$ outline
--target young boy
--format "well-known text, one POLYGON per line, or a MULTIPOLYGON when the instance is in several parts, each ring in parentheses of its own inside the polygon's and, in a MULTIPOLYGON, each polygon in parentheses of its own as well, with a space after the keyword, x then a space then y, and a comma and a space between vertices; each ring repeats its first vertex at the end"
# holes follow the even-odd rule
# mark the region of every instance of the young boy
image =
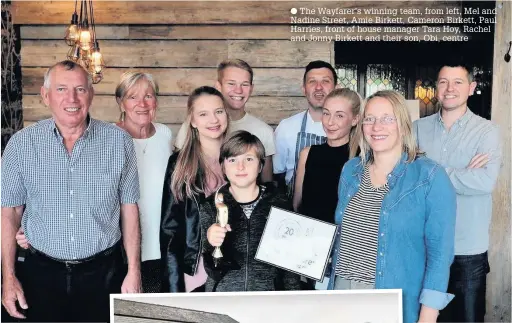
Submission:
POLYGON ((291 204, 284 194, 279 193, 272 185, 264 186, 257 183, 258 177, 263 168, 265 159, 265 150, 260 140, 255 136, 246 131, 238 131, 231 136, 229 140, 222 145, 219 159, 228 182, 214 194, 208 198, 201 208, 200 212, 205 269, 208 275, 206 286, 206 292, 296 290, 300 290, 300 276, 267 264, 254 259, 272 205, 284 209, 291 209, 291 204), (216 220, 217 214, 216 201, 219 206, 218 196, 222 196, 222 206, 226 206, 228 210, 228 225, 224 228, 219 225, 216 220), (219 262, 218 266, 213 265, 212 252, 219 245, 224 256, 219 262))

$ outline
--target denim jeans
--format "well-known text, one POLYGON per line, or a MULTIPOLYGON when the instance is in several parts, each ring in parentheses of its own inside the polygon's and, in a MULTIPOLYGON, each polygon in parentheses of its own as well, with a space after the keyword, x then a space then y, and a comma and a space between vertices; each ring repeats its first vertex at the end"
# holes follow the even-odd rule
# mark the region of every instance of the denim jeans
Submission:
POLYGON ((438 322, 484 322, 485 311, 486 277, 490 270, 487 252, 475 255, 456 255, 453 263, 450 269, 450 276, 448 292, 454 294, 455 298, 440 313, 438 322))
POLYGON ((127 267, 124 263, 121 251, 121 246, 119 242, 108 255, 99 255, 86 262, 74 264, 57 261, 33 250, 26 252, 24 262, 18 264, 18 270, 17 275, 23 288, 29 307, 26 312, 28 321, 45 322, 109 322, 109 293, 121 293, 121 286, 127 271, 127 267))

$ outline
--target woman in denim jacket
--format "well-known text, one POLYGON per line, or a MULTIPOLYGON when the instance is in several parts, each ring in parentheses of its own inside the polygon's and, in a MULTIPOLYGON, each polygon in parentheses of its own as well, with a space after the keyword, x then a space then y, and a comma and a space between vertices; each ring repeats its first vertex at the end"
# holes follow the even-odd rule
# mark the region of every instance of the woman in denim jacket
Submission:
POLYGON ((454 254, 454 237, 456 210, 456 193, 444 169, 440 165, 421 155, 412 132, 412 124, 404 98, 395 91, 381 91, 368 98, 353 143, 361 148, 361 156, 348 161, 343 168, 338 189, 339 198, 334 220, 338 225, 328 289, 402 289, 404 322, 435 322, 439 311, 451 301, 453 295, 446 293, 450 268, 454 254))

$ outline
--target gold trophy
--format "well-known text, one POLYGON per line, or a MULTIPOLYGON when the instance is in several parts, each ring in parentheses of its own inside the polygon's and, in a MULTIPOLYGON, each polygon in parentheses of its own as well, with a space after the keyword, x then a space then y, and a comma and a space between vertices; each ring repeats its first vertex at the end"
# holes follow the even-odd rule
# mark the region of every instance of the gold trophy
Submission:
MULTIPOLYGON (((223 228, 225 228, 228 223, 229 216, 228 215, 228 208, 226 204, 224 204, 223 199, 223 194, 221 193, 217 193, 215 197, 215 203, 217 210, 217 223, 223 228)), ((223 257, 223 255, 221 251, 220 246, 219 247, 215 247, 215 248, 212 255, 213 257, 214 262, 214 266, 217 267, 223 257)))

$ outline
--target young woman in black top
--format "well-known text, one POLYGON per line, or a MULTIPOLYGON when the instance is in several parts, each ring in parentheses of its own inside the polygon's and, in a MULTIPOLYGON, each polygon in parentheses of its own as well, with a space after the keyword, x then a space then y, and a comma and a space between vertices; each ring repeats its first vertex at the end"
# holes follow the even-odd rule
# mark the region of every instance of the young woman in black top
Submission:
POLYGON ((334 215, 338 199, 338 184, 342 168, 346 161, 357 154, 357 146, 350 148, 350 139, 352 130, 358 122, 362 100, 358 93, 347 88, 333 90, 325 100, 323 109, 322 124, 327 137, 327 143, 304 148, 300 154, 296 172, 295 191, 293 202, 294 210, 301 214, 327 222, 334 223, 334 215))

